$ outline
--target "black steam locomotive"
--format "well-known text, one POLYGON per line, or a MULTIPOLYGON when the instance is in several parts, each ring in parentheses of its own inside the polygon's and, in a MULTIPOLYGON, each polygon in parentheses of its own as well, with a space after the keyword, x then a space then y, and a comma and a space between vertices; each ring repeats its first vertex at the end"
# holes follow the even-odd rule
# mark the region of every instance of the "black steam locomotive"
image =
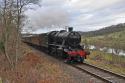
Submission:
POLYGON ((80 46, 81 39, 81 35, 77 32, 73 31, 73 28, 71 27, 69 27, 69 31, 64 30, 58 31, 51 31, 51 32, 38 35, 29 37, 25 37, 24 40, 25 38, 25 42, 33 44, 47 49, 48 53, 52 54, 50 55, 55 55, 61 57, 65 59, 65 62, 73 62, 71 61, 83 62, 87 55, 89 55, 89 52, 85 51, 81 45, 80 46))

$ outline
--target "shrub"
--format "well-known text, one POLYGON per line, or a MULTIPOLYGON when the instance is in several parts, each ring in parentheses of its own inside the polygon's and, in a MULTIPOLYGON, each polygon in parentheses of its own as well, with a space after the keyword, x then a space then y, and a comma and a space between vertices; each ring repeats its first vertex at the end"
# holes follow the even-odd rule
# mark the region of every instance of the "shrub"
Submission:
POLYGON ((3 53, 4 49, 4 42, 2 41, 0 41, 0 51, 2 51, 3 53))

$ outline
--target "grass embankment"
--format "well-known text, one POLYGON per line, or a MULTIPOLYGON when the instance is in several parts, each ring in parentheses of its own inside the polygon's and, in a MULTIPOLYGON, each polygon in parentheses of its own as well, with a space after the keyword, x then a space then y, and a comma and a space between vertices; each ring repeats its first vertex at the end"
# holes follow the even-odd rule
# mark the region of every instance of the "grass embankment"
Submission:
POLYGON ((86 40, 86 44, 87 43, 91 45, 95 45, 98 46, 107 47, 119 49, 121 49, 125 50, 125 29, 124 31, 118 32, 117 32, 110 34, 100 36, 90 37, 84 38, 83 36, 82 41, 84 44, 86 40))
POLYGON ((107 53, 102 52, 94 50, 90 52, 92 53, 91 54, 86 61, 89 63, 93 64, 98 66, 112 71, 117 73, 124 74, 125 76, 125 56, 120 56, 114 55, 107 53))

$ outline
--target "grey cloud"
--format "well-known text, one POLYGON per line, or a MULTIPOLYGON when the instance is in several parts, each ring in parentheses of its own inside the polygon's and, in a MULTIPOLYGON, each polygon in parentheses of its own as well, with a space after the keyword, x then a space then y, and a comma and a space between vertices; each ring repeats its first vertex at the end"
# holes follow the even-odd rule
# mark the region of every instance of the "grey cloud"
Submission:
MULTIPOLYGON (((38 8, 34 11, 29 11, 27 15, 28 16, 30 21, 33 26, 34 27, 56 27, 62 25, 61 27, 67 25, 69 25, 75 27, 75 30, 79 30, 86 31, 95 30, 101 28, 105 26, 111 26, 109 25, 125 22, 125 0, 104 0, 106 1, 98 0, 69 0, 71 1, 65 0, 42 0, 41 4, 42 4, 43 7, 42 8, 38 8)), ((52 29, 55 30, 54 28, 52 29)))
POLYGON ((118 4, 110 5, 108 7, 100 8, 95 10, 94 11, 92 7, 92 10, 85 11, 83 7, 83 11, 81 8, 79 12, 80 12, 80 15, 73 17, 74 21, 75 19, 78 20, 73 22, 75 23, 71 23, 76 26, 74 27, 79 27, 75 30, 79 30, 81 29, 87 31, 95 29, 99 29, 99 27, 101 28, 105 26, 109 26, 113 24, 121 23, 125 22, 125 7, 123 2, 124 2, 125 2, 125 1, 124 1, 117 3, 118 4), (92 15, 87 19, 85 19, 89 16, 87 15, 92 15))

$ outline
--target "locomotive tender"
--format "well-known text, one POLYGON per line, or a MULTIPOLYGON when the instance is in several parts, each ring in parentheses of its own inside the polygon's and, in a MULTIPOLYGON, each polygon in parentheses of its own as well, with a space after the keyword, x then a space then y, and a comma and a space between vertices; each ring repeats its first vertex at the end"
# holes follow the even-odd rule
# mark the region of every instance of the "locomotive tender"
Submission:
POLYGON ((35 45, 39 46, 43 48, 47 49, 48 53, 50 53, 51 55, 55 54, 54 55, 61 57, 65 59, 65 62, 73 62, 71 61, 83 62, 87 55, 89 55, 89 52, 84 50, 82 46, 80 45, 81 39, 81 35, 77 32, 73 31, 73 28, 71 27, 69 27, 69 31, 64 30, 58 31, 51 31, 51 32, 38 35, 29 37, 25 37, 24 40, 25 42, 35 45))

